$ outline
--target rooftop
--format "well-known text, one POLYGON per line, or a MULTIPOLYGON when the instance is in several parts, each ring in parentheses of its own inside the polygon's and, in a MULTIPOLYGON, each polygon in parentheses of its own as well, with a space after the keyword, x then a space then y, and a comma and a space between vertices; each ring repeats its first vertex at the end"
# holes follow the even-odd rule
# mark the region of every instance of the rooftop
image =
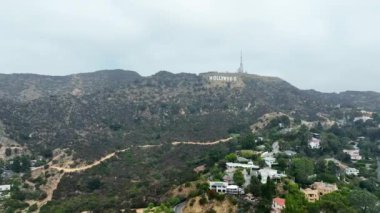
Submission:
POLYGON ((273 199, 273 202, 277 203, 278 205, 283 206, 285 205, 285 199, 284 199, 277 197, 273 199))

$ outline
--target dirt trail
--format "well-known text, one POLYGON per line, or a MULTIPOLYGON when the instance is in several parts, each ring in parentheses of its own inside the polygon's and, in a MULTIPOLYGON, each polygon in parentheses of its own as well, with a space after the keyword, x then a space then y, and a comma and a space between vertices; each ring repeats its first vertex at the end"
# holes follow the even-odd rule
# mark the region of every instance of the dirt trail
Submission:
MULTIPOLYGON (((52 165, 50 168, 62 171, 65 173, 71 173, 83 171, 91 168, 98 165, 104 161, 105 161, 113 157, 118 153, 126 151, 130 149, 128 148, 125 149, 116 151, 107 155, 96 161, 91 164, 79 167, 73 168, 69 168, 56 166, 52 165)), ((188 144, 191 145, 206 145, 204 146, 211 145, 215 145, 220 143, 224 143, 229 141, 233 138, 229 136, 229 138, 217 140, 218 141, 208 142, 172 142, 172 145, 188 144)), ((163 145, 161 144, 157 145, 147 145, 137 146, 140 148, 149 148, 161 146, 163 145)))
POLYGON ((229 137, 229 138, 217 140, 218 141, 208 142, 172 142, 172 145, 188 144, 191 145, 205 145, 203 146, 211 145, 215 145, 220 143, 224 143, 229 141, 233 138, 231 137, 229 137))
MULTIPOLYGON (((39 208, 46 204, 46 203, 52 199, 53 193, 56 190, 61 179, 65 173, 72 173, 84 171, 89 169, 100 164, 105 161, 113 157, 117 154, 128 150, 131 148, 124 148, 126 149, 119 150, 109 154, 90 164, 74 168, 70 168, 58 166, 53 164, 53 160, 58 160, 60 158, 64 155, 62 153, 54 157, 52 161, 48 162, 49 168, 45 170, 43 166, 35 169, 32 173, 32 177, 37 177, 42 174, 48 171, 55 171, 54 176, 49 179, 47 184, 42 189, 47 193, 47 197, 44 200, 35 202, 33 201, 28 201, 29 205, 37 204, 39 208)), ((194 145, 215 145, 220 143, 224 143, 229 141, 233 138, 231 137, 219 140, 211 142, 173 142, 170 144, 175 145, 185 144, 194 145)), ((137 147, 145 149, 149 148, 162 146, 162 143, 157 145, 144 145, 139 146, 137 147)))
POLYGON ((118 153, 127 151, 130 148, 126 148, 126 149, 116 151, 107 155, 96 161, 91 164, 75 168, 68 168, 55 166, 51 166, 52 169, 56 169, 64 172, 65 173, 70 173, 83 171, 91 168, 98 165, 104 161, 105 161, 111 158, 117 154, 118 153))

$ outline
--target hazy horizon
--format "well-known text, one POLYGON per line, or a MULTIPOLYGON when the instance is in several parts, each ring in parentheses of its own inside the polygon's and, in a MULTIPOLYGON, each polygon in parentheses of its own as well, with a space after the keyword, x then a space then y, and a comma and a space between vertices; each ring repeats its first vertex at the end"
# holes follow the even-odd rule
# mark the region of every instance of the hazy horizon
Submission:
POLYGON ((28 2, 16 0, 4 3, 0 9, 3 17, 0 21, 0 73, 33 73, 47 75, 66 75, 108 69, 134 70, 146 77, 163 69, 175 73, 199 73, 213 70, 235 72, 239 65, 240 50, 243 50, 244 65, 248 73, 282 78, 300 89, 313 89, 325 92, 337 92, 349 90, 368 91, 380 91, 380 85, 376 80, 380 79, 379 62, 380 31, 376 22, 380 17, 380 2, 372 0, 363 2, 338 0, 333 2, 325 0, 252 1, 246 0, 241 1, 213 0, 177 1, 171 0, 156 2, 144 1, 91 1, 91 5, 86 1, 38 1, 28 2))

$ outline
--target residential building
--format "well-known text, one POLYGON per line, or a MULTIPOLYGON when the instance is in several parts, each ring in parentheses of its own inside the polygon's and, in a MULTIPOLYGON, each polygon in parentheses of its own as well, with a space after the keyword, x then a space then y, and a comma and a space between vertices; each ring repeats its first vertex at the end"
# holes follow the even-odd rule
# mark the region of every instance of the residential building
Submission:
POLYGON ((7 198, 11 197, 10 196, 11 185, 0 185, 0 199, 7 198))
POLYGON ((288 156, 293 156, 297 154, 297 152, 290 150, 286 150, 282 153, 284 153, 288 156))
POLYGON ((346 174, 349 175, 357 176, 359 174, 359 170, 358 169, 349 167, 350 168, 346 168, 345 171, 346 174))
POLYGON ((349 150, 344 149, 343 152, 348 154, 349 155, 350 155, 351 160, 360 160, 362 159, 362 155, 361 157, 359 149, 349 150))
POLYGON ((236 185, 230 185, 228 186, 227 187, 227 194, 242 195, 245 193, 243 189, 236 185))
POLYGON ((310 202, 314 202, 317 200, 319 200, 320 196, 322 196, 338 190, 338 189, 336 184, 332 184, 321 182, 314 182, 311 186, 310 188, 302 189, 301 190, 305 195, 306 199, 310 202))
POLYGON ((214 181, 210 181, 209 184, 209 189, 212 190, 213 190, 219 193, 226 193, 227 191, 227 186, 230 185, 226 182, 214 181))
POLYGON ((318 200, 319 200, 319 194, 318 190, 314 190, 309 188, 303 189, 301 187, 301 193, 302 191, 305 195, 305 197, 308 201, 309 202, 314 202, 318 200))
POLYGON ((270 168, 274 163, 275 165, 276 160, 277 159, 271 156, 267 156, 269 157, 265 157, 264 160, 267 166, 268 165, 270 168))
POLYGON ((338 188, 336 184, 331 184, 323 182, 314 182, 311 186, 312 189, 318 190, 320 196, 322 196, 324 195, 335 191, 339 189, 338 188))
POLYGON ((259 166, 255 165, 254 165, 252 161, 250 161, 246 164, 239 163, 227 162, 226 165, 227 169, 234 168, 252 169, 259 169, 259 166))
POLYGON ((319 149, 320 147, 320 139, 313 137, 312 137, 308 144, 309 146, 309 148, 314 149, 319 149))
POLYGON ((213 190, 219 193, 236 194, 243 194, 245 193, 243 189, 236 185, 230 185, 226 182, 210 181, 209 184, 210 185, 209 188, 211 190, 213 190))
POLYGON ((355 117, 353 121, 355 122, 361 120, 364 122, 366 122, 368 120, 372 120, 372 118, 368 116, 362 116, 360 117, 355 117))
POLYGON ((272 208, 271 213, 281 213, 281 211, 285 209, 285 201, 286 203, 285 199, 284 199, 277 197, 272 200, 272 208))
POLYGON ((278 173, 278 171, 267 167, 266 168, 260 169, 257 173, 261 178, 261 183, 266 185, 267 181, 268 176, 270 179, 279 179, 287 176, 283 173, 278 173))

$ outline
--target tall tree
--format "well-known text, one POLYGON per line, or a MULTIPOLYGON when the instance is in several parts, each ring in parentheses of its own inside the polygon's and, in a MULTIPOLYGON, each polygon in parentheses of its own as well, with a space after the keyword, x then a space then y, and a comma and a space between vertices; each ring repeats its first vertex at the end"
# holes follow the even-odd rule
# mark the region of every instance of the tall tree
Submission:
POLYGON ((239 186, 241 186, 245 183, 245 179, 243 174, 241 170, 236 170, 233 176, 233 180, 235 183, 236 184, 239 186))
POLYGON ((258 197, 262 195, 261 187, 261 183, 259 179, 255 176, 252 176, 250 181, 249 190, 253 195, 258 197))
POLYGON ((379 199, 374 195, 365 190, 352 190, 349 196, 349 200, 352 206, 353 206, 361 212, 366 213, 377 213, 379 212, 379 208, 378 203, 379 205, 379 199))
POLYGON ((309 181, 308 177, 314 174, 314 165, 313 161, 307 158, 303 157, 301 158, 295 158, 292 163, 292 172, 295 177, 296 181, 297 182, 303 184, 308 184, 309 182, 309 181))

